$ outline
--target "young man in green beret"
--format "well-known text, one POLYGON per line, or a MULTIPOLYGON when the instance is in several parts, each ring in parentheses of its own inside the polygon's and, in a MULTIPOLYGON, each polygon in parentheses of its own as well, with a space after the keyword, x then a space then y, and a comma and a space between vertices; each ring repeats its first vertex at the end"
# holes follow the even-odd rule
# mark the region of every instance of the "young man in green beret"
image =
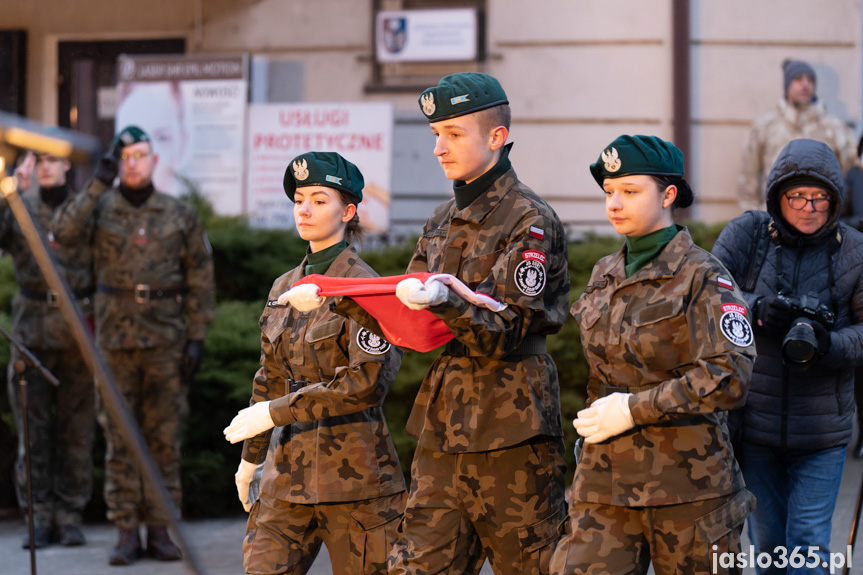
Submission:
POLYGON ((454 198, 437 207, 424 227, 407 272, 452 273, 470 287, 508 305, 501 313, 470 305, 438 281, 400 285, 396 295, 412 309, 427 309, 444 321, 455 336, 425 376, 407 426, 410 434, 418 440, 401 538, 390 555, 391 573, 474 573, 487 556, 496 574, 545 574, 561 521, 565 518, 563 446, 557 370, 546 350, 546 337, 560 330, 567 314, 569 287, 564 229, 553 209, 518 179, 510 163, 507 140, 511 113, 505 92, 496 78, 478 72, 449 75, 420 95, 419 103, 435 138, 434 153, 448 178, 453 181, 454 198))

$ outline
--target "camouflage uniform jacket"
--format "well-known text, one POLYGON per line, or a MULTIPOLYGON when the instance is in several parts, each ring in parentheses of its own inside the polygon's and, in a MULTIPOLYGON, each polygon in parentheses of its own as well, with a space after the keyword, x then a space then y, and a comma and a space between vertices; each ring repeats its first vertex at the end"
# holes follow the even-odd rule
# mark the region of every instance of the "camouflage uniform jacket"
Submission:
POLYGON ((127 202, 118 189, 110 189, 94 178, 84 192, 69 199, 59 208, 53 222, 54 233, 59 242, 71 246, 92 245, 98 287, 95 300, 96 324, 99 345, 105 349, 126 349, 149 348, 182 343, 185 339, 203 340, 214 313, 215 301, 212 253, 209 243, 193 209, 182 201, 156 191, 138 208, 127 202), (158 289, 178 290, 177 296, 150 299, 140 304, 132 298, 103 292, 104 286, 133 294, 137 286, 149 286, 151 295, 158 289))
POLYGON ((545 351, 545 336, 558 332, 565 321, 570 287, 566 243, 562 225, 552 208, 519 180, 511 168, 468 206, 459 211, 454 199, 439 205, 425 225, 407 272, 451 273, 471 288, 506 303, 509 307, 498 313, 469 304, 450 291, 448 303, 428 308, 447 325, 456 338, 433 363, 422 384, 406 427, 425 449, 449 453, 488 451, 514 445, 538 435, 562 436, 558 377, 555 363, 545 351))
POLYGON ((742 489, 743 480, 731 447, 724 411, 744 405, 756 353, 744 298, 718 259, 694 245, 685 229, 677 234, 655 260, 626 279, 625 270, 625 248, 598 261, 582 297, 572 305, 572 313, 579 323, 583 348, 590 370, 588 394, 591 401, 616 391, 635 393, 629 403, 636 428, 601 443, 585 445, 576 468, 572 492, 573 500, 626 507, 669 505, 719 497, 742 489))
POLYGON ((859 165, 855 138, 851 130, 840 118, 826 113, 823 104, 819 102, 814 103, 801 113, 781 98, 776 109, 757 118, 747 135, 743 150, 741 169, 738 186, 740 211, 753 210, 766 211, 766 183, 767 175, 784 146, 794 139, 806 138, 824 142, 836 153, 845 174, 852 166, 859 165))
MULTIPOLYGON (((12 256, 16 278, 19 286, 35 294, 45 294, 45 299, 40 300, 18 294, 13 300, 12 307, 13 334, 26 348, 55 350, 76 349, 76 344, 58 306, 48 301, 49 287, 4 196, 0 201, 0 247, 12 256)), ((21 196, 34 220, 41 229, 48 248, 76 299, 83 316, 92 316, 92 299, 93 283, 92 252, 89 245, 68 247, 58 244, 51 233, 47 231, 56 210, 41 200, 40 193, 36 192, 21 196)))
MULTIPOLYGON (((278 499, 303 504, 363 500, 397 493, 405 489, 405 483, 381 406, 401 363, 402 352, 354 322, 334 313, 324 306, 309 313, 301 313, 290 307, 273 307, 271 303, 303 276, 306 260, 301 265, 276 280, 269 294, 270 300, 261 317, 261 367, 254 376, 251 403, 270 400, 270 413, 276 426, 270 431, 246 440, 243 447, 243 459, 256 463, 266 460, 260 490, 278 499)), ((378 275, 360 259, 352 246, 341 252, 325 274, 337 277, 373 277, 378 275)))

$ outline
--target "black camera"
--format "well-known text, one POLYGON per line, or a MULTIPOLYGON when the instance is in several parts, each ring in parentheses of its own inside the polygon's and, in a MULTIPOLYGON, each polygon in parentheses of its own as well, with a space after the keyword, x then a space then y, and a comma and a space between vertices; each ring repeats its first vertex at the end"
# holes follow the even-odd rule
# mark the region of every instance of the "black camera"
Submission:
POLYGON ((818 299, 817 295, 811 293, 800 297, 778 294, 777 300, 782 301, 795 314, 799 316, 793 321, 782 343, 782 354, 784 359, 799 364, 804 364, 808 363, 817 357, 818 342, 812 322, 816 321, 829 330, 833 327, 835 317, 832 311, 818 299))

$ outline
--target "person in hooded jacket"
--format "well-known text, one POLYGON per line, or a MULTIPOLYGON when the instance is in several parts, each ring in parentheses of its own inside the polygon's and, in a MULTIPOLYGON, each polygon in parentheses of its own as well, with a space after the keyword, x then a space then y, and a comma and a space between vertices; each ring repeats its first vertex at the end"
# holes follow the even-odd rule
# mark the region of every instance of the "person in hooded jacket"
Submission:
POLYGON ((729 222, 712 249, 739 283, 755 320, 757 356, 746 405, 730 419, 736 422, 739 449, 734 450, 740 460, 747 488, 757 497, 757 507, 749 519, 749 536, 757 551, 775 555, 770 567, 758 567, 758 573, 784 573, 775 566, 783 552, 789 554, 798 546, 807 558, 805 568, 814 566, 813 552, 819 556, 817 569, 828 564, 831 523, 854 418, 854 367, 863 363, 863 268, 859 255, 863 249, 863 235, 838 221, 844 198, 843 173, 837 157, 827 145, 807 138, 788 142, 775 161, 767 180, 767 212, 749 211, 729 222))

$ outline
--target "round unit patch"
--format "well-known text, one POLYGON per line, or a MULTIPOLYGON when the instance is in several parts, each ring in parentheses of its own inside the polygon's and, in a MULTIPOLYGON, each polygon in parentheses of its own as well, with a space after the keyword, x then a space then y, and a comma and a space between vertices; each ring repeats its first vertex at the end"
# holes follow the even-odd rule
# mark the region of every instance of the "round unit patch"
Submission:
POLYGON ((515 284, 520 291, 526 295, 531 296, 535 296, 542 292, 544 288, 546 279, 544 267, 541 262, 531 259, 525 259, 517 265, 514 275, 515 284))
POLYGON ((753 342, 753 333, 751 327, 742 314, 737 311, 728 311, 721 316, 720 323, 720 330, 725 337, 734 344, 741 347, 749 347, 753 342))
POLYGON ((389 351, 391 344, 386 340, 378 336, 365 328, 361 328, 357 336, 357 343, 361 350, 372 355, 380 355, 389 351))

